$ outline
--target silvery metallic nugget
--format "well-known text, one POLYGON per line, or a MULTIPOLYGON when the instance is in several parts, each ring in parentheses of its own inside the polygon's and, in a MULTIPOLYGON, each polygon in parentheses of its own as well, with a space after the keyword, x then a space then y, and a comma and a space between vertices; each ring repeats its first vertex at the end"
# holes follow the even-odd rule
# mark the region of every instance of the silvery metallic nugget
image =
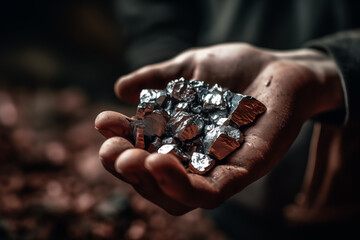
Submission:
POLYGON ((202 81, 194 80, 190 80, 189 83, 195 90, 196 92, 196 96, 197 94, 198 99, 202 99, 203 95, 205 95, 208 91, 209 84, 206 83, 202 81))
POLYGON ((208 155, 196 152, 194 152, 191 157, 191 160, 189 166, 189 170, 194 173, 201 174, 203 174, 210 170, 215 164, 215 161, 209 156, 208 155))
POLYGON ((162 144, 176 144, 176 140, 172 137, 166 137, 168 138, 164 138, 162 141, 162 144))
POLYGON ((138 119, 142 119, 144 118, 146 114, 152 113, 154 109, 154 103, 148 102, 150 103, 144 102, 143 103, 139 103, 138 107, 137 108, 136 118, 138 119))
POLYGON ((225 110, 221 110, 219 109, 218 111, 214 111, 209 113, 208 115, 211 120, 213 123, 217 124, 218 121, 222 118, 227 118, 228 116, 228 112, 225 110))
POLYGON ((184 78, 179 78, 181 79, 175 80, 170 82, 167 87, 167 91, 171 97, 179 101, 190 102, 194 100, 195 98, 196 92, 194 88, 187 82, 189 81, 185 81, 184 78))
POLYGON ((225 110, 226 108, 226 102, 223 97, 223 90, 219 85, 215 84, 211 89, 209 89, 208 93, 202 96, 203 106, 205 109, 209 110, 216 109, 225 110))
POLYGON ((186 161, 185 162, 189 160, 189 156, 183 152, 182 151, 181 149, 176 146, 176 144, 166 144, 164 145, 163 145, 158 149, 158 153, 165 154, 172 154, 182 161, 186 161))
POLYGON ((219 126, 206 133, 203 143, 204 153, 215 157, 216 159, 221 160, 223 159, 232 152, 240 146, 242 139, 241 135, 240 130, 235 128, 231 126, 219 126))
POLYGON ((179 112, 174 115, 172 119, 169 120, 168 125, 169 126, 174 137, 178 137, 180 141, 189 140, 194 138, 202 132, 203 126, 203 122, 201 118, 199 116, 184 112, 179 112))
POLYGON ((192 105, 190 109, 193 113, 199 114, 202 112, 202 108, 203 109, 201 105, 192 105))
POLYGON ((216 84, 210 88, 208 84, 201 81, 193 80, 187 81, 182 78, 169 82, 165 90, 160 90, 146 89, 141 92, 136 116, 137 120, 130 121, 133 129, 135 142, 135 146, 145 148, 150 152, 169 153, 177 157, 188 171, 199 174, 203 174, 209 171, 216 163, 216 161, 222 160, 235 150, 239 148, 244 138, 240 131, 246 125, 253 122, 257 116, 265 111, 266 107, 260 102, 254 98, 245 95, 234 93, 216 84))
POLYGON ((162 90, 149 89, 145 89, 141 91, 140 96, 140 103, 155 103, 159 105, 160 106, 163 104, 166 98, 166 91, 162 90))
POLYGON ((174 106, 176 107, 174 108, 175 112, 186 111, 190 110, 189 109, 189 103, 187 102, 180 102, 174 106))

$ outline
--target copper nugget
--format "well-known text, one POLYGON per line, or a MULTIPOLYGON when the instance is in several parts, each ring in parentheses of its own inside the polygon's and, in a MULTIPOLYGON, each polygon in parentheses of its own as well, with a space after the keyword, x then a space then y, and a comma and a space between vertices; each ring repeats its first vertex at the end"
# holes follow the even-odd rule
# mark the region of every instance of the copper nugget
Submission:
POLYGON ((162 139, 158 137, 154 137, 156 138, 150 143, 148 148, 147 150, 151 153, 157 152, 160 147, 162 146, 161 140, 162 139))
POLYGON ((230 113, 229 117, 232 122, 239 126, 242 126, 253 122, 256 116, 264 112, 265 112, 266 108, 265 105, 261 103, 261 102, 254 98, 246 95, 238 94, 234 94, 231 101, 232 107, 231 105, 230 113))
POLYGON ((135 135, 135 146, 136 148, 140 148, 144 149, 145 147, 144 130, 144 125, 140 124, 137 124, 134 128, 135 132, 134 137, 135 135))

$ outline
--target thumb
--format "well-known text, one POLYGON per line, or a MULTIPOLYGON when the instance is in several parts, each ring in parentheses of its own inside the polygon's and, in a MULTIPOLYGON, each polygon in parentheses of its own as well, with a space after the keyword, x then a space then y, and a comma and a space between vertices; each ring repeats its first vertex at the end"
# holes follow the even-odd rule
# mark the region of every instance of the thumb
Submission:
POLYGON ((168 61, 143 67, 131 73, 126 75, 119 78, 116 83, 114 89, 116 94, 118 98, 128 102, 137 103, 139 99, 139 95, 142 89, 163 89, 169 81, 181 77, 188 78, 192 78, 192 73, 188 65, 183 62, 170 60, 168 61))

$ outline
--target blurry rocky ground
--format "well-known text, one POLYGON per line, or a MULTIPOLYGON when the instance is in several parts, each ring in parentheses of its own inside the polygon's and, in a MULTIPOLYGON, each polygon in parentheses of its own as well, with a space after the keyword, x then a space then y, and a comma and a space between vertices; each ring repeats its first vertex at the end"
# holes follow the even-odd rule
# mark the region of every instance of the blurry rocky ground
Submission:
POLYGON ((118 180, 103 169, 98 159, 98 149, 104 139, 94 128, 93 123, 96 114, 105 108, 109 108, 129 114, 133 113, 132 108, 105 103, 92 103, 83 91, 73 88, 65 88, 57 91, 41 88, 29 90, 25 89, 1 89, 0 95, 0 239, 159 239, 225 239, 214 227, 212 222, 200 211, 195 211, 180 217, 173 217, 136 194, 130 187, 118 180))
POLYGON ((0 9, 0 23, 2 36, 0 40, 0 239, 152 239, 156 240, 169 239, 226 239, 215 227, 211 220, 201 211, 197 210, 180 217, 173 217, 141 197, 130 187, 118 180, 103 169, 98 159, 98 150, 104 139, 94 128, 94 119, 99 112, 110 109, 129 115, 135 114, 135 107, 116 100, 113 91, 113 83, 119 75, 123 74, 126 68, 121 60, 122 44, 111 1, 7 1, 0 9))

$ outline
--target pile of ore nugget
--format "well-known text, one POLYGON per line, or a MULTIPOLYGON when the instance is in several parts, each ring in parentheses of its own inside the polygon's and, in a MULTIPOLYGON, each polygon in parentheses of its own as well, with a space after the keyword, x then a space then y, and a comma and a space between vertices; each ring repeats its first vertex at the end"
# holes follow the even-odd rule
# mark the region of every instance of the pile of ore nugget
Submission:
POLYGON ((175 155, 189 172, 200 174, 204 174, 214 167, 216 161, 221 161, 233 151, 239 148, 244 138, 240 130, 244 126, 253 122, 258 114, 262 114, 266 109, 265 105, 252 97, 232 92, 216 84, 210 88, 208 84, 202 81, 192 80, 186 81, 183 77, 169 82, 165 90, 145 89, 140 92, 140 102, 137 108, 136 119, 131 121, 133 132, 135 147, 146 149, 150 152, 169 153, 175 155))

